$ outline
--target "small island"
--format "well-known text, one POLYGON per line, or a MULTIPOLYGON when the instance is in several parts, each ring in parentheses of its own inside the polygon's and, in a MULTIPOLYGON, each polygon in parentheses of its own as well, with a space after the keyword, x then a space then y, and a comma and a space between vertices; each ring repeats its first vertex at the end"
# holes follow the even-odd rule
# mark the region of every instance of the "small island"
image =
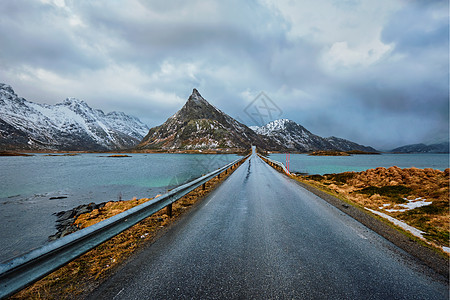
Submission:
POLYGON ((342 156, 361 155, 378 155, 381 153, 377 152, 370 152, 358 150, 343 151, 329 150, 319 150, 308 154, 308 155, 313 156, 342 156))
POLYGON ((345 152, 339 151, 330 151, 322 150, 320 151, 315 151, 311 153, 307 154, 310 156, 349 156, 351 155, 345 152))
POLYGON ((76 156, 79 154, 75 153, 66 153, 64 154, 47 154, 43 156, 76 156))
POLYGON ((34 156, 30 154, 28 154, 15 152, 1 151, 0 152, 0 156, 34 156))

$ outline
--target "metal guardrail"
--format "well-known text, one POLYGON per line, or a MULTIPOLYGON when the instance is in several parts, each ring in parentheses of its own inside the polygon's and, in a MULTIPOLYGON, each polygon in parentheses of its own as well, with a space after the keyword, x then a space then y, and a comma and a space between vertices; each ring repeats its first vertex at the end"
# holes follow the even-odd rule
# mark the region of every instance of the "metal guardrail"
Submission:
POLYGON ((165 207, 171 207, 171 204, 201 185, 249 157, 250 156, 246 156, 192 181, 180 186, 161 196, 93 225, 66 236, 32 251, 20 257, 18 257, 0 265, 0 299, 10 296, 68 263, 78 257, 115 236, 165 207))
POLYGON ((289 172, 284 164, 278 161, 274 160, 271 159, 267 157, 263 157, 259 154, 258 154, 263 160, 267 160, 268 162, 281 168, 287 175, 291 175, 290 172, 289 172))

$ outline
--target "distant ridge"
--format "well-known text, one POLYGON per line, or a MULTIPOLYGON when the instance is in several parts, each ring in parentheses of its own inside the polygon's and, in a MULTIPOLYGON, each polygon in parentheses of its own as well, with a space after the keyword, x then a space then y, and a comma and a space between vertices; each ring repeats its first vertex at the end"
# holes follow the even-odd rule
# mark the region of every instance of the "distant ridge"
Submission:
POLYGON ((392 150, 389 152, 400 153, 449 153, 449 142, 441 142, 443 143, 439 143, 428 145, 426 145, 422 143, 416 144, 412 144, 399 147, 392 150))
POLYGON ((367 146, 360 145, 345 139, 335 137, 323 138, 312 133, 302 126, 291 120, 285 119, 280 119, 269 123, 264 126, 253 129, 259 134, 274 139, 278 144, 292 151, 304 152, 308 152, 320 150, 326 150, 347 151, 356 150, 368 152, 377 152, 374 148, 367 146))

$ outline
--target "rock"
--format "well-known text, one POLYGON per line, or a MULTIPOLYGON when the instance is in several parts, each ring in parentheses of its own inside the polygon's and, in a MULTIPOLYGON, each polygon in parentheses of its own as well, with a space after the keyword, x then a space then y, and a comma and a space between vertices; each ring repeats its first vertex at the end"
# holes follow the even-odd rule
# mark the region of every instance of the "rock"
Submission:
POLYGON ((55 200, 69 198, 66 196, 57 196, 53 197, 50 197, 49 200, 55 200))
POLYGON ((76 211, 75 216, 78 216, 82 214, 91 212, 94 209, 90 209, 90 206, 84 206, 80 208, 76 211))
POLYGON ((96 209, 104 207, 107 202, 99 203, 101 204, 96 204, 92 202, 92 203, 81 205, 70 210, 64 211, 59 212, 54 214, 58 217, 57 218, 55 227, 58 232, 48 237, 48 241, 52 241, 74 232, 78 230, 77 226, 73 225, 77 217, 82 214, 91 212, 96 209))
POLYGON ((57 217, 58 217, 57 223, 59 220, 59 222, 64 220, 72 218, 75 214, 74 210, 68 210, 70 211, 65 211, 58 213, 57 217))

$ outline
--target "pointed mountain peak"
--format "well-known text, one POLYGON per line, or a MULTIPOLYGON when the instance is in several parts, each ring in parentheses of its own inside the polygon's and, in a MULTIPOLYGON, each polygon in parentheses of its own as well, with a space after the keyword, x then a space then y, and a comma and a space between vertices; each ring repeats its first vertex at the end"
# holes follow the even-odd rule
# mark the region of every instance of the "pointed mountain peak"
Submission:
POLYGON ((173 116, 181 120, 207 119, 214 119, 223 118, 223 113, 218 110, 205 99, 201 96, 197 89, 193 89, 192 93, 183 107, 173 116))
POLYGON ((192 93, 183 107, 163 124, 151 129, 148 134, 142 141, 137 149, 225 149, 248 149, 252 145, 258 145, 258 147, 263 147, 263 140, 254 132, 247 127, 212 105, 200 95, 197 89, 193 89, 192 93))
POLYGON ((195 102, 200 102, 204 101, 207 102, 201 95, 198 91, 198 90, 194 88, 193 91, 188 100, 189 101, 191 100, 195 102))

